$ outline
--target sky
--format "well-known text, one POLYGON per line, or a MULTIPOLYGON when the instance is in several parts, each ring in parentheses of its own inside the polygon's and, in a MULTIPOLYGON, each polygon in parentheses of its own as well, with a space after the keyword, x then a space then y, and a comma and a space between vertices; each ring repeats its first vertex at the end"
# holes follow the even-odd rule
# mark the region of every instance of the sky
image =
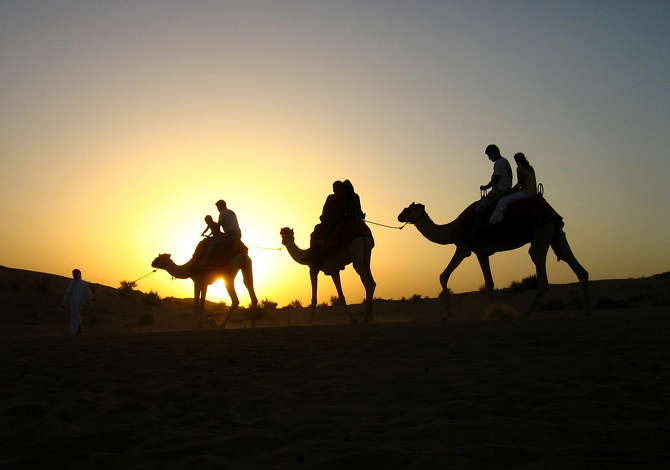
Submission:
MULTIPOLYGON (((670 167, 670 2, 662 1, 267 1, 0 1, 0 265, 67 276, 78 267, 87 281, 115 287, 151 272, 150 263, 158 253, 170 253, 178 264, 189 261, 209 214, 218 217, 214 202, 223 198, 236 213, 253 262, 257 295, 283 306, 295 300, 310 304, 308 268, 295 263, 281 246, 280 227, 293 227, 298 245, 305 248, 334 180, 351 179, 369 221, 398 228, 397 215, 412 202, 423 203, 435 223, 448 223, 480 196, 479 186, 489 181, 493 166, 484 153, 486 145, 496 143, 506 158, 523 151, 534 167, 547 200, 564 219, 564 229, 576 257, 595 280, 649 276, 670 270, 668 184, 670 167)), ((456 248, 429 243, 412 225, 400 229, 371 225, 376 245, 372 254, 372 271, 377 283, 376 297, 389 299, 440 294, 439 278, 456 248)), ((494 255, 490 262, 497 288, 535 273, 526 248, 494 255)), ((163 270, 138 280, 138 289, 176 297, 192 297, 191 280, 174 280, 163 270)), ((448 286, 455 292, 477 291, 484 281, 474 255, 455 271, 448 286)), ((547 265, 550 284, 576 282, 575 275, 550 252, 547 265)), ((364 289, 350 266, 342 273, 346 300, 356 303, 364 299, 364 289)), ((329 277, 319 276, 319 303, 336 294, 329 277)), ((230 302, 221 280, 210 288, 209 300, 230 302)), ((235 283, 243 306, 250 299, 239 278, 235 283)))

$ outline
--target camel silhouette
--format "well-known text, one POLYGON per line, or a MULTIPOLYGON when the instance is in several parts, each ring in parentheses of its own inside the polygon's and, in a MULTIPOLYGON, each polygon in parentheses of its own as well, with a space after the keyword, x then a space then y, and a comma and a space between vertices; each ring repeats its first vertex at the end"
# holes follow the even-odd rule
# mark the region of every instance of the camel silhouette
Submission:
MULTIPOLYGON (((586 303, 585 308, 586 315, 590 314, 588 279, 588 272, 582 267, 573 254, 563 230, 560 218, 550 220, 538 226, 530 224, 525 225, 525 232, 510 238, 487 238, 474 242, 468 236, 458 219, 444 225, 435 224, 428 215, 423 204, 412 203, 399 214, 398 221, 413 224, 425 238, 435 243, 446 245, 455 243, 456 251, 447 267, 440 276, 445 302, 445 319, 451 315, 447 283, 452 273, 472 251, 476 254, 484 276, 486 289, 490 301, 493 300, 494 285, 488 257, 494 253, 516 249, 530 242, 529 254, 536 267, 538 286, 537 291, 530 305, 523 315, 528 316, 532 312, 548 289, 548 282, 546 268, 546 257, 550 246, 559 259, 565 261, 577 276, 582 287, 586 303)), ((510 205, 508 211, 514 206, 510 205)))
POLYGON ((284 226, 280 231, 282 242, 291 256, 297 263, 309 266, 310 277, 312 290, 310 319, 309 324, 313 322, 317 301, 317 284, 319 272, 323 272, 332 278, 340 300, 345 307, 352 322, 357 322, 345 300, 341 285, 340 272, 347 265, 353 262, 353 267, 359 275, 366 291, 366 311, 363 321, 367 323, 373 319, 372 308, 373 297, 376 286, 370 267, 371 252, 375 242, 371 236, 358 236, 341 246, 325 252, 320 263, 316 267, 313 261, 310 250, 302 250, 295 244, 294 230, 284 226))
POLYGON ((160 254, 151 262, 152 267, 165 270, 172 276, 179 279, 192 279, 194 283, 194 313, 199 316, 199 327, 202 327, 202 322, 208 286, 212 284, 219 279, 223 279, 227 291, 231 300, 231 306, 222 321, 215 323, 224 327, 239 304, 239 299, 235 290, 234 281, 238 271, 242 272, 244 284, 248 291, 251 299, 251 309, 257 308, 258 302, 253 285, 253 279, 252 262, 246 250, 239 252, 228 259, 221 259, 222 254, 226 257, 226 245, 222 245, 213 255, 202 272, 198 273, 198 270, 192 270, 206 249, 206 245, 203 246, 204 239, 198 246, 191 260, 182 265, 177 265, 171 258, 171 254, 160 254))

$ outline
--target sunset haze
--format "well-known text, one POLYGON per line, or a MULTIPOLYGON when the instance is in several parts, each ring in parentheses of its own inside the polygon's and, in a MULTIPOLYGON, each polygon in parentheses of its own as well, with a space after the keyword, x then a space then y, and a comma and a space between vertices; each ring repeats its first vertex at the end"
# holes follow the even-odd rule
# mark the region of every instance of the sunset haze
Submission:
MULTIPOLYGON (((209 214, 217 218, 215 202, 222 198, 237 215, 253 264, 257 296, 285 305, 296 299, 310 303, 308 268, 295 263, 281 246, 280 228, 294 228, 298 246, 305 248, 334 180, 351 179, 369 221, 396 228, 370 224, 376 245, 372 253, 372 271, 377 283, 376 297, 398 299, 416 294, 434 297, 440 293, 439 278, 455 248, 430 243, 412 225, 399 230, 398 214, 413 201, 422 203, 435 223, 448 223, 480 196, 479 186, 488 182, 493 168, 483 149, 494 142, 511 163, 514 152, 526 154, 545 190, 545 198, 564 219, 565 232, 576 257, 594 279, 641 277, 670 270, 667 178, 670 174, 670 2, 569 2, 348 2, 247 1, 233 2, 20 2, 0 2, 0 221, 0 265, 67 276, 78 267, 87 281, 115 287, 148 274, 155 255, 169 252, 177 264, 189 261, 209 214)), ((526 248, 491 257, 492 276, 500 288, 535 272, 526 248)), ((191 297, 193 284, 159 271, 138 281, 138 289, 176 297, 191 297)), ((456 292, 477 290, 484 280, 474 255, 453 274, 449 287, 456 292)), ((547 264, 550 283, 577 282, 573 272, 550 253, 547 264)), ((343 272, 344 291, 351 304, 364 299, 363 287, 351 266, 343 272)), ((329 278, 319 277, 319 302, 328 302, 335 291, 329 278)), ((210 289, 209 300, 230 302, 221 280, 210 289)), ((238 278, 241 305, 249 304, 248 294, 238 278)))

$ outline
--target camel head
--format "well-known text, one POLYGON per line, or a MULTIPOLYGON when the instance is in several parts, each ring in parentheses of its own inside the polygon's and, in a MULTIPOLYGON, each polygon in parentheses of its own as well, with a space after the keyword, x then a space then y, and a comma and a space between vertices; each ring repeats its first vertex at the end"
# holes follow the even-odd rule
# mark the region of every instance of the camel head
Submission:
POLYGON ((285 245, 288 243, 290 243, 294 242, 294 230, 287 227, 283 227, 280 231, 280 234, 282 238, 282 244, 285 245))
POLYGON ((152 267, 160 269, 164 269, 171 260, 171 254, 159 254, 153 261, 151 264, 152 267))
POLYGON ((398 221, 404 223, 414 223, 420 219, 427 216, 424 204, 417 204, 413 202, 411 205, 406 208, 400 213, 398 217, 398 221))

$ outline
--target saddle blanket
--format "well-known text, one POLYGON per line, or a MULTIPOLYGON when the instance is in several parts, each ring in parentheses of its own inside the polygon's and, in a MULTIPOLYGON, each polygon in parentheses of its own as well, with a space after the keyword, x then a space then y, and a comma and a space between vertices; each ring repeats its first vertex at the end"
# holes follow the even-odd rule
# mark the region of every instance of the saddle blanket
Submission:
MULTIPOLYGON (((216 248, 205 270, 210 271, 214 270, 221 271, 228 271, 231 259, 238 254, 248 252, 248 249, 241 240, 235 239, 231 239, 224 242, 216 248)), ((192 259, 193 265, 197 265, 204 256, 210 243, 214 238, 208 237, 199 242, 193 255, 192 259)))
MULTIPOLYGON (((517 201, 507 206, 502 219, 500 223, 495 225, 491 230, 491 236, 498 238, 516 238, 531 233, 534 228, 541 226, 552 220, 558 220, 562 221, 562 217, 550 206, 543 196, 539 195, 536 195, 517 201)), ((469 206, 459 215, 458 219, 461 226, 466 233, 472 230, 475 218, 475 208, 479 200, 469 206)), ((484 214, 487 221, 495 207, 495 205, 484 214)))
POLYGON ((370 229, 364 221, 359 219, 349 219, 337 225, 328 237, 322 251, 325 252, 339 247, 360 236, 367 236, 372 238, 372 234, 370 229))

